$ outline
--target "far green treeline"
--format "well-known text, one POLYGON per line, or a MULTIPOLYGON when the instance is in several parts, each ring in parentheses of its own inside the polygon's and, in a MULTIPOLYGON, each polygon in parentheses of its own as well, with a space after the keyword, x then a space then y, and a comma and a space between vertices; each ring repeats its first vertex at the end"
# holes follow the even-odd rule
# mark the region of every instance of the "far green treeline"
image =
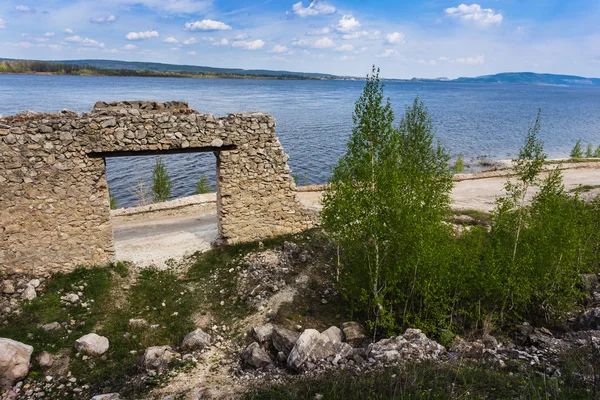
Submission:
POLYGON ((80 65, 39 61, 17 60, 4 60, 0 62, 0 74, 4 73, 19 74, 41 74, 64 75, 107 76, 161 77, 186 78, 220 78, 243 79, 266 79, 289 80, 308 80, 317 78, 299 75, 234 74, 228 73, 206 72, 194 72, 158 71, 146 69, 139 70, 133 69, 105 69, 87 65, 80 65))

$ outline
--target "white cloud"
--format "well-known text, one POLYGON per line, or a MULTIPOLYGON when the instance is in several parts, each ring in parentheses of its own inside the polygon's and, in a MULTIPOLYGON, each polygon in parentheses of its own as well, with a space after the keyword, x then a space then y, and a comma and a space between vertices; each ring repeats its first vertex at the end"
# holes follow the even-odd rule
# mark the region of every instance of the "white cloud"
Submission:
POLYGON ((387 43, 392 44, 403 44, 405 41, 405 36, 403 33, 399 32, 394 32, 386 35, 386 39, 387 43))
POLYGON ((481 56, 474 57, 458 58, 457 57, 456 62, 463 64, 472 65, 480 65, 484 63, 485 62, 485 58, 482 54, 481 56))
POLYGON ((37 12, 37 10, 24 5, 20 5, 15 8, 16 11, 24 13, 33 13, 37 12))
POLYGON ((179 43, 179 41, 174 37, 170 36, 163 40, 164 43, 175 44, 179 43))
POLYGON ((134 32, 130 32, 126 35, 126 39, 129 40, 140 40, 159 37, 159 33, 155 30, 151 31, 134 32))
POLYGON ((21 47, 25 48, 29 48, 35 46, 32 43, 24 41, 25 42, 20 42, 15 45, 21 47))
POLYGON ((55 33, 53 32, 47 32, 43 35, 46 37, 51 37, 55 36, 55 33))
POLYGON ((237 40, 245 40, 249 38, 249 35, 244 33, 245 34, 240 34, 236 35, 234 39, 237 40))
POLYGON ((170 50, 174 51, 178 51, 181 49, 177 47, 171 47, 170 50))
POLYGON ((310 45, 311 44, 307 41, 303 39, 301 39, 293 38, 291 44, 295 47, 309 47, 310 45))
POLYGON ((323 37, 323 38, 316 40, 312 45, 313 48, 317 48, 321 49, 330 48, 334 47, 336 45, 335 42, 328 37, 323 37))
POLYGON ((209 19, 205 19, 201 21, 192 21, 185 24, 185 30, 195 31, 199 30, 204 31, 231 30, 233 28, 225 23, 218 21, 214 21, 209 19))
POLYGON ((437 59, 440 61, 450 61, 450 59, 449 58, 444 56, 441 56, 437 59))
POLYGON ((339 58, 341 62, 342 61, 354 60, 355 57, 354 56, 344 55, 339 58))
POLYGON ((212 42, 212 46, 227 46, 229 45, 229 41, 226 39, 224 38, 219 41, 214 41, 212 42))
POLYGON ((355 18, 350 15, 344 15, 339 21, 337 27, 336 26, 337 31, 341 32, 342 33, 349 33, 357 30, 361 25, 355 18))
POLYGON ((83 38, 77 35, 78 36, 71 36, 66 38, 65 41, 68 42, 74 43, 78 43, 84 46, 104 48, 104 43, 99 42, 95 40, 87 38, 83 38))
POLYGON ((295 3, 292 7, 292 12, 302 18, 309 16, 314 16, 334 13, 337 9, 335 7, 327 5, 323 2, 318 0, 313 0, 307 7, 303 7, 302 1, 295 3))
POLYGON ((120 49, 127 51, 135 50, 137 47, 136 45, 132 44, 128 44, 124 46, 120 49))
POLYGON ((90 22, 93 23, 102 24, 107 23, 111 23, 115 21, 116 21, 116 17, 113 15, 111 15, 107 17, 95 17, 90 19, 90 22))
POLYGON ((182 43, 185 45, 189 45, 197 43, 197 39, 193 37, 192 37, 188 39, 183 41, 182 43))
POLYGON ((311 31, 306 33, 307 36, 317 36, 326 35, 331 33, 331 28, 329 27, 325 27, 323 28, 311 31))
POLYGON ((484 9, 478 4, 471 4, 469 7, 465 4, 461 4, 457 7, 453 7, 445 9, 446 15, 468 22, 476 22, 483 25, 496 24, 500 24, 503 19, 503 15, 499 13, 495 13, 493 9, 484 9))
POLYGON ((437 62, 436 60, 419 60, 419 64, 425 65, 428 66, 434 66, 438 63, 437 62))
POLYGON ((232 43, 232 47, 241 48, 243 48, 249 50, 257 50, 263 48, 265 44, 265 42, 259 39, 252 41, 235 41, 232 43))
POLYGON ((358 31, 342 35, 343 40, 349 40, 358 39, 364 37, 369 40, 373 40, 377 39, 381 36, 381 32, 378 30, 373 30, 369 31, 358 31))
POLYGON ((63 33, 68 34, 73 34, 74 32, 73 30, 69 28, 65 28, 63 31, 63 33))
POLYGON ((349 52, 354 50, 354 46, 349 44, 342 44, 334 49, 334 51, 341 52, 349 52))
POLYGON ((187 52, 187 54, 193 56, 197 55, 197 52, 195 51, 189 51, 191 52, 187 52))
POLYGON ((274 53, 278 54, 285 53, 289 51, 289 49, 287 46, 283 45, 275 45, 270 51, 269 49, 269 53, 274 53))
POLYGON ((5 29, 6 25, 5 27, 5 24, 4 20, 0 18, 0 29, 5 29))
POLYGON ((391 49, 386 49, 381 53, 376 56, 376 57, 381 58, 389 58, 393 56, 397 56, 398 54, 399 53, 395 50, 391 49))
POLYGON ((55 44, 49 44, 48 47, 54 50, 57 49, 61 49, 62 47, 61 45, 55 44))

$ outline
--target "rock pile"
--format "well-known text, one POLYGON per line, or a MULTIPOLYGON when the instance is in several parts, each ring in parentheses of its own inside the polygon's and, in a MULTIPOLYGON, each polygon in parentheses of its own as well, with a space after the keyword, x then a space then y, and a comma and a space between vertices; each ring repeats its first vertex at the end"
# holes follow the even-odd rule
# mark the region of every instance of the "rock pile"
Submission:
POLYGON ((21 304, 25 301, 30 301, 35 299, 42 288, 45 278, 36 278, 32 279, 25 276, 13 276, 11 277, 5 277, 0 284, 0 323, 5 323, 7 318, 13 313, 19 313, 21 304))

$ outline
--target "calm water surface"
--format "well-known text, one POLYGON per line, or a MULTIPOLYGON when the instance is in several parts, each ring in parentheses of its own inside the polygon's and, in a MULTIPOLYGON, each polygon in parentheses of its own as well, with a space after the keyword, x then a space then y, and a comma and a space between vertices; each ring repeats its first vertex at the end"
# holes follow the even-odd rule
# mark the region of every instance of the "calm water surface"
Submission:
MULTIPOLYGON (((277 121, 277 134, 285 150, 290 156, 289 165, 300 177, 300 182, 325 183, 330 175, 330 169, 344 152, 346 141, 351 132, 354 103, 361 93, 365 82, 341 81, 290 81, 119 77, 46 76, 39 75, 0 75, 0 115, 10 115, 24 110, 55 111, 70 109, 80 112, 89 111, 96 101, 137 100, 186 100, 195 110, 220 116, 239 111, 265 111, 274 115, 277 121)), ((535 118, 538 109, 542 110, 542 134, 546 152, 552 157, 566 157, 576 141, 581 138, 584 143, 600 144, 600 89, 516 85, 434 83, 386 83, 385 92, 390 98, 398 120, 417 94, 429 108, 439 137, 452 154, 464 153, 467 161, 476 156, 487 155, 496 158, 508 158, 514 156, 522 142, 529 125, 535 118)), ((152 156, 107 159, 108 179, 111 193, 116 196, 119 206, 135 206, 136 198, 132 190, 138 180, 149 182, 155 160, 152 156)), ((173 198, 193 194, 195 182, 201 174, 206 174, 214 187, 215 171, 215 157, 210 153, 163 156, 173 181, 173 198)))

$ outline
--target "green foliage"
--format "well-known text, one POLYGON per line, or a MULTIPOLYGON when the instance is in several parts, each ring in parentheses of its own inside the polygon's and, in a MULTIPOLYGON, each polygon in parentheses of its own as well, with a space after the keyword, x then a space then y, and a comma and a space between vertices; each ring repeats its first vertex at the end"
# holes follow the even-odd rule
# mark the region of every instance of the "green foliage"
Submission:
POLYGON ((586 150, 585 156, 586 158, 590 158, 594 157, 594 150, 592 144, 588 144, 586 150))
POLYGON ((114 195, 110 195, 110 209, 113 210, 117 209, 118 207, 117 199, 116 198, 114 195))
POLYGON ((570 156, 572 158, 583 158, 583 150, 581 142, 581 140, 578 140, 575 145, 571 151, 570 156))
POLYGON ((459 174, 465 172, 465 168, 464 159, 463 153, 459 153, 459 154, 455 163, 453 167, 453 170, 454 174, 459 174))
POLYGON ((154 202, 160 202, 168 200, 172 190, 172 184, 165 165, 160 157, 157 157, 155 166, 153 170, 152 178, 153 186, 152 184, 153 198, 154 202))
POLYGON ((196 184, 195 190, 194 194, 202 194, 209 193, 213 190, 212 189, 208 183, 208 180, 205 174, 202 174, 196 184))
POLYGON ((429 278, 443 273, 437 269, 438 261, 448 253, 443 250, 451 234, 443 220, 448 213, 452 183, 448 165, 449 157, 441 146, 434 142, 433 126, 426 108, 417 98, 407 110, 397 130, 392 127, 394 117, 389 100, 384 100, 383 87, 378 78, 379 70, 373 68, 353 114, 354 127, 346 153, 335 167, 331 184, 324 194, 322 218, 323 227, 342 249, 341 262, 340 289, 355 309, 367 312, 374 331, 380 328, 389 331, 397 330, 402 323, 415 323, 423 315, 429 315, 428 320, 436 318, 436 288, 431 287, 429 278))
POLYGON ((599 144, 596 148, 595 152, 594 153, 594 157, 596 158, 600 158, 600 146, 599 144))

